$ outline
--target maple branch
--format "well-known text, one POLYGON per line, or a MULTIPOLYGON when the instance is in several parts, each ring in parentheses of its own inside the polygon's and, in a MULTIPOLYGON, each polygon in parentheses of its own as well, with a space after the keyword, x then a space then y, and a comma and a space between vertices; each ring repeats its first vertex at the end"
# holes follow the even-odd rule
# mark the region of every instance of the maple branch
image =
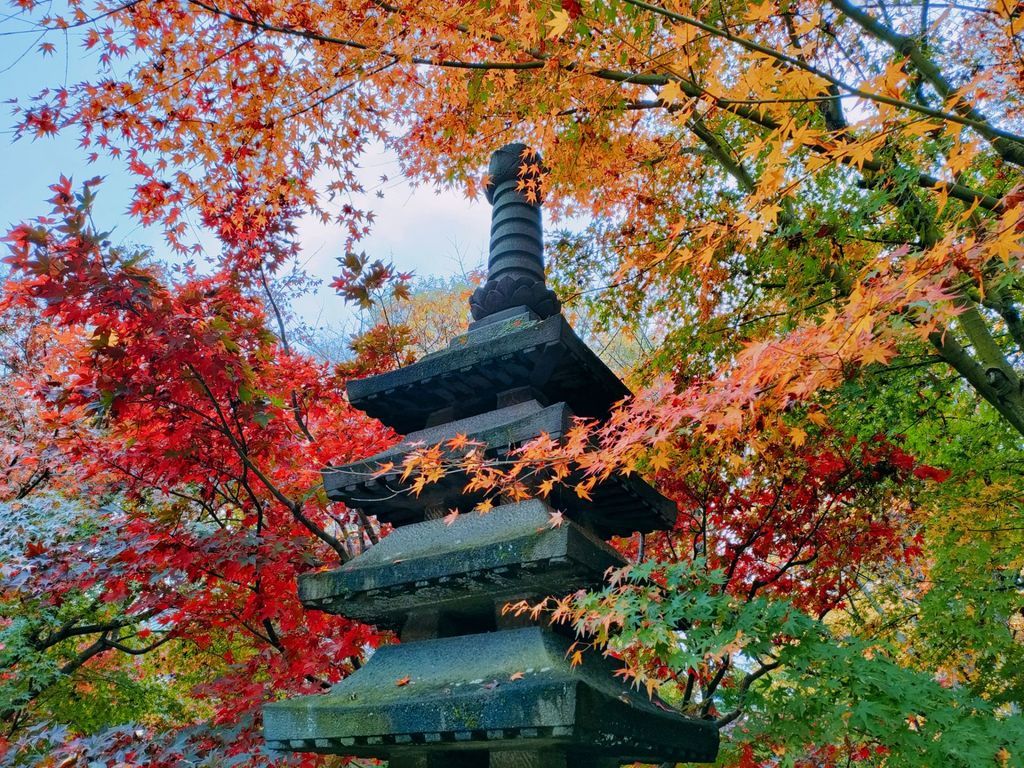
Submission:
MULTIPOLYGON (((630 73, 606 69, 586 70, 587 75, 614 82, 656 86, 662 86, 673 80, 679 82, 684 93, 696 97, 710 97, 715 104, 769 129, 777 129, 779 124, 749 107, 750 102, 728 99, 711 95, 695 84, 682 78, 646 73, 630 73)), ((188 0, 188 2, 209 12, 265 31, 295 36, 314 41, 374 52, 372 47, 358 41, 330 36, 307 30, 286 27, 243 16, 202 0, 188 0)), ((523 62, 472 62, 433 59, 428 57, 409 57, 406 61, 419 65, 476 70, 535 70, 545 68, 550 57, 538 52, 527 51, 536 60, 523 62)), ((898 100, 862 92, 813 67, 766 47, 763 51, 783 58, 801 68, 817 73, 853 95, 890 101, 899 106, 953 122, 972 123, 969 119, 898 100)), ((981 207, 990 210, 1000 210, 1000 201, 960 184, 949 184, 922 172, 918 178, 919 186, 930 188, 945 188, 950 196, 969 204, 981 200, 981 207)), ((763 47, 725 31, 639 0, 625 1, 686 23, 692 23, 736 42, 742 41, 758 48, 763 47)), ((882 166, 872 159, 859 163, 860 169, 877 170, 882 166)), ((377 54, 389 57, 396 64, 404 59, 399 54, 380 49, 377 54)), ((578 67, 574 63, 563 66, 566 71, 576 71, 578 67)), ((828 154, 828 148, 809 146, 814 150, 828 154)), ((845 164, 854 165, 853 159, 846 157, 839 160, 845 164)), ((1007 133, 1007 139, 1020 140, 1016 135, 1007 133)), ((835 100, 831 94, 828 99, 835 100)))
MULTIPOLYGON (((988 118, 964 98, 952 84, 946 79, 938 65, 925 52, 914 38, 896 32, 847 0, 829 0, 832 5, 875 39, 885 42, 897 53, 908 58, 915 68, 936 91, 944 102, 952 102, 952 107, 963 118, 970 121, 969 125, 990 142, 998 154, 1008 162, 1024 167, 1024 138, 1001 130, 993 126, 988 118)), ((922 29, 925 24, 927 4, 922 9, 922 29)))
MULTIPOLYGON (((60 676, 68 676, 80 668, 92 658, 113 648, 107 644, 107 636, 103 635, 88 646, 72 659, 59 668, 60 676)), ((32 694, 26 703, 37 697, 50 686, 44 686, 35 691, 25 692, 32 694)))
MULTIPOLYGON (((981 362, 976 361, 959 343, 948 329, 940 326, 928 335, 928 339, 947 363, 952 367, 1020 433, 1024 435, 1024 383, 1006 359, 979 312, 976 305, 962 288, 956 302, 961 311, 956 320, 971 343, 981 362)), ((918 232, 924 248, 933 247, 939 238, 938 228, 934 219, 913 193, 905 189, 899 197, 901 214, 918 232)))
POLYGON ((1020 433, 1024 436, 1024 406, 1019 393, 1000 391, 990 379, 985 370, 964 348, 945 327, 941 326, 929 334, 928 339, 937 350, 940 356, 952 367, 1020 433))
POLYGON ((169 633, 155 642, 141 648, 132 648, 116 640, 117 626, 103 631, 99 637, 84 648, 71 659, 61 666, 47 679, 33 679, 25 691, 15 697, 0 713, 0 721, 12 721, 11 734, 17 727, 16 718, 29 704, 43 694, 61 679, 72 675, 92 659, 111 650, 116 650, 133 655, 142 655, 157 648, 176 637, 173 633, 169 633))
MULTIPOLYGON (((307 104, 301 108, 297 109, 285 116, 284 120, 289 120, 293 118, 298 117, 319 107, 325 104, 329 101, 353 88, 358 84, 359 80, 353 80, 338 87, 311 103, 307 104)), ((367 73, 359 73, 365 77, 370 78, 396 65, 398 61, 394 60, 381 65, 367 73)), ((322 86, 306 94, 306 96, 310 96, 320 90, 322 86)))
POLYGON ((106 633, 129 626, 136 623, 150 619, 163 611, 154 608, 137 615, 127 616, 107 622, 84 625, 67 624, 57 631, 35 641, 31 644, 37 650, 42 651, 52 647, 65 640, 89 634, 106 633))
POLYGON ((709 129, 700 116, 695 116, 687 122, 687 127, 704 142, 712 154, 729 174, 735 178, 737 182, 745 192, 750 193, 754 191, 756 187, 755 182, 741 162, 734 159, 731 152, 719 135, 709 129))
POLYGON ((106 11, 90 17, 73 22, 67 22, 63 23, 58 27, 48 27, 41 23, 36 29, 42 28, 44 32, 53 31, 62 31, 78 28, 92 24, 116 14, 129 10, 144 1, 142 0, 131 0, 123 5, 112 8, 106 11))
MULTIPOLYGON (((283 316, 269 284, 262 262, 259 267, 260 279, 278 326, 280 342, 285 353, 291 355, 292 351, 288 338, 283 316)), ((294 418, 300 430, 309 442, 315 442, 315 438, 310 431, 302 415, 296 391, 292 389, 290 393, 291 409, 294 418)), ((328 98, 338 94, 334 92, 328 98)))
POLYGON ((713 696, 720 684, 726 673, 731 667, 731 657, 727 655, 723 658, 719 668, 704 690, 703 695, 703 702, 700 712, 702 717, 707 717, 713 704, 713 696))
POLYGON ((282 642, 270 619, 264 618, 262 623, 267 632, 267 637, 274 646, 283 652, 285 650, 282 642))
POLYGON ((1021 314, 1013 300, 1008 296, 1006 290, 1001 287, 988 287, 982 300, 983 305, 998 312, 1006 325, 1007 330, 1020 351, 1024 352, 1024 321, 1022 321, 1021 314))
MULTIPOLYGON (((52 474, 50 468, 46 468, 39 472, 34 472, 29 479, 20 485, 14 499, 20 500, 25 498, 43 483, 50 479, 52 474)), ((9 469, 13 468, 13 463, 9 469)))
POLYGON ((771 577, 764 579, 755 579, 748 590, 747 599, 751 601, 759 590, 776 582, 780 579, 792 568, 810 564, 817 558, 817 551, 802 559, 798 559, 799 555, 820 529, 831 512, 832 508, 831 500, 822 513, 807 533, 801 537, 786 562, 779 566, 771 577))
MULTIPOLYGON (((682 78, 663 75, 632 73, 606 69, 590 70, 588 74, 597 78, 619 83, 648 85, 658 87, 666 85, 671 81, 677 82, 685 95, 693 98, 709 100, 716 106, 741 118, 769 130, 777 130, 782 126, 777 121, 748 106, 743 102, 713 95, 691 81, 682 78)), ((929 174, 918 172, 916 183, 919 187, 945 190, 949 196, 969 205, 977 203, 980 208, 991 211, 1001 211, 1003 206, 999 199, 958 182, 950 183, 929 174)), ((861 171, 876 172, 883 170, 883 163, 870 158, 860 162, 846 156, 834 159, 845 165, 856 167, 861 171)), ((808 143, 807 148, 819 154, 829 155, 833 149, 818 143, 808 143)), ((665 103, 661 101, 661 106, 669 108, 665 103)), ((566 66, 570 71, 574 67, 566 66)))
POLYGON ((687 680, 683 696, 682 703, 685 705, 689 704, 691 700, 697 676, 693 669, 687 669, 687 680))
MULTIPOLYGON (((735 552, 731 562, 725 573, 725 579, 724 584, 729 585, 743 556, 762 534, 764 527, 771 522, 774 515, 783 501, 781 490, 777 486, 773 494, 773 499, 770 507, 761 514, 758 523, 744 540, 735 547, 735 552)), ((748 595, 748 600, 753 596, 748 595)))
POLYGON ((359 518, 361 526, 373 545, 379 544, 379 537, 377 533, 374 529, 368 517, 362 508, 356 508, 356 512, 359 518))
POLYGON ((278 327, 279 337, 284 351, 290 355, 292 351, 288 339, 285 325, 282 314, 279 308, 269 284, 262 262, 259 266, 259 274, 261 283, 275 318, 278 327))
POLYGON ((739 686, 739 705, 733 710, 727 714, 715 720, 716 727, 720 729, 733 722, 741 716, 743 712, 743 706, 753 683, 781 666, 781 662, 776 661, 767 664, 763 664, 755 671, 747 674, 741 682, 739 686))
POLYGON ((220 406, 219 402, 207 383, 191 363, 186 363, 215 409, 222 425, 222 433, 226 436, 245 466, 253 472, 276 500, 288 509, 295 519, 314 535, 334 550, 342 562, 346 562, 350 557, 343 545, 333 536, 318 526, 303 512, 301 502, 289 499, 251 459, 245 447, 234 434, 220 406))
POLYGON ((690 25, 739 45, 749 51, 761 54, 814 75, 850 94, 870 101, 874 101, 946 121, 960 124, 980 131, 987 130, 993 135, 1020 143, 1024 142, 1024 137, 992 126, 974 119, 864 90, 851 85, 837 78, 826 71, 767 46, 762 45, 710 24, 674 11, 639 0, 622 0, 627 4, 635 6, 680 23, 690 25))
POLYGON ((376 49, 359 41, 326 35, 309 30, 282 26, 252 18, 246 17, 202 0, 188 0, 189 4, 196 6, 214 14, 264 31, 295 36, 307 40, 346 47, 390 58, 397 62, 406 61, 412 64, 447 68, 473 70, 529 70, 543 68, 544 63, 538 61, 516 62, 474 62, 413 56, 408 57, 383 49, 376 49))
MULTIPOLYGON (((828 97, 818 102, 818 108, 826 127, 838 136, 845 136, 849 128, 848 122, 845 115, 839 88, 832 83, 827 87, 828 97)), ((794 23, 794 15, 791 7, 787 10, 783 11, 782 15, 790 42, 794 49, 798 51, 802 48, 797 30, 794 23)), ((802 62, 807 63, 807 57, 801 51, 796 57, 802 62)), ((842 51, 842 46, 837 37, 832 38, 842 51)), ((844 53, 849 61, 850 56, 844 53)))
POLYGON ((965 309, 957 316, 957 322, 970 341, 981 363, 986 366, 986 372, 991 380, 994 371, 1000 371, 1008 382, 1014 383, 1016 389, 1020 392, 1021 386, 1016 373, 1005 357, 1002 350, 993 337, 985 321, 974 303, 964 300, 960 302, 965 309))
POLYGON ((273 647, 278 651, 283 653, 285 649, 273 628, 268 619, 264 619, 262 623, 269 634, 262 633, 244 619, 241 616, 237 611, 229 611, 230 615, 239 622, 240 625, 253 636, 273 647))
POLYGON ((112 649, 118 650, 130 655, 144 655, 175 639, 175 635, 168 633, 159 639, 148 645, 138 648, 127 646, 117 641, 110 639, 104 641, 107 646, 112 649))

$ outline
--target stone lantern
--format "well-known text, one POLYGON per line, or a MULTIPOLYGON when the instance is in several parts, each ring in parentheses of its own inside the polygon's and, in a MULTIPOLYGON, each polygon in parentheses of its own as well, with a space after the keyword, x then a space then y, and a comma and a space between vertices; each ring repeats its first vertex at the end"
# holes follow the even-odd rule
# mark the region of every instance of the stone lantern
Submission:
POLYGON ((403 455, 418 446, 439 444, 460 435, 482 445, 486 456, 499 458, 541 434, 561 440, 576 416, 602 419, 629 390, 575 334, 561 314, 559 300, 545 284, 539 194, 540 159, 521 144, 511 144, 492 155, 487 196, 493 206, 488 279, 470 298, 474 323, 446 349, 399 370, 349 383, 350 403, 406 436, 397 446, 361 462, 324 469, 326 494, 397 528, 381 542, 336 570, 302 576, 298 592, 304 605, 398 631, 402 643, 377 649, 366 665, 322 695, 296 697, 263 708, 267 745, 278 750, 386 758, 392 768, 607 768, 633 762, 713 762, 718 751, 718 732, 711 722, 684 716, 620 681, 613 662, 593 654, 574 667, 567 656, 573 638, 557 628, 527 625, 500 610, 510 601, 560 595, 600 584, 605 570, 625 564, 605 538, 672 528, 676 507, 638 476, 616 476, 594 487, 589 501, 556 488, 549 498, 502 505, 485 514, 462 514, 449 525, 442 518, 450 508, 470 512, 481 499, 464 491, 465 477, 452 472, 417 495, 407 493, 399 475, 403 455), (567 522, 556 528, 549 524, 553 510, 563 511, 567 522), (380 474, 390 461, 397 469, 380 474))

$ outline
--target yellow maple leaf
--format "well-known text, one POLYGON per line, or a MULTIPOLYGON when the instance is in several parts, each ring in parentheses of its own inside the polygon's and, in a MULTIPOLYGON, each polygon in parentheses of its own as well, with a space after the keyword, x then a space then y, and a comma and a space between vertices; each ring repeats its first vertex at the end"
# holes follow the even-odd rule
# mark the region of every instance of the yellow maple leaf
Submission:
POLYGON ((1019 239, 1013 232, 1005 232, 989 244, 988 251, 992 256, 1001 259, 1005 265, 1009 265, 1012 256, 1021 250, 1019 239))
POLYGON ((546 23, 550 30, 548 35, 548 39, 555 39, 559 37, 567 31, 571 23, 571 19, 567 11, 563 9, 554 12, 551 19, 546 23))
POLYGON ((992 256, 1000 258, 1008 266, 1012 256, 1021 254, 1021 234, 1016 231, 1023 212, 1022 206, 1016 206, 1003 214, 1000 221, 1000 230, 994 240, 988 244, 987 250, 992 256))
POLYGON ((659 99, 664 103, 669 105, 683 101, 685 97, 677 80, 670 80, 659 90, 659 99))
POLYGON ((655 451, 650 460, 651 468, 656 471, 666 469, 670 467, 672 462, 668 450, 663 448, 660 448, 655 451))
POLYGON ((827 424, 827 417, 822 411, 812 411, 807 414, 807 418, 816 425, 823 427, 827 424))
POLYGON ((942 126, 927 120, 913 120, 902 127, 901 134, 905 136, 919 137, 936 131, 941 130, 942 126))
POLYGON ((880 344, 871 344, 863 349, 859 355, 861 363, 865 365, 872 363, 887 364, 892 357, 894 353, 888 348, 880 344))
POLYGON ((887 67, 885 72, 881 78, 883 91, 888 95, 896 98, 900 98, 904 89, 906 88, 908 79, 904 68, 905 62, 901 60, 897 60, 890 63, 887 67))
POLYGON ((852 165, 860 171, 863 167, 864 163, 872 159, 874 152, 874 145, 868 142, 852 142, 845 145, 844 150, 844 154, 849 158, 852 165))
POLYGON ((776 8, 773 0, 767 0, 758 5, 751 6, 748 10, 744 21, 751 22, 763 21, 773 16, 776 12, 776 8))
POLYGON ((698 31, 697 27, 692 26, 688 24, 679 24, 672 27, 672 31, 674 42, 680 47, 684 48, 694 41, 697 37, 698 31))

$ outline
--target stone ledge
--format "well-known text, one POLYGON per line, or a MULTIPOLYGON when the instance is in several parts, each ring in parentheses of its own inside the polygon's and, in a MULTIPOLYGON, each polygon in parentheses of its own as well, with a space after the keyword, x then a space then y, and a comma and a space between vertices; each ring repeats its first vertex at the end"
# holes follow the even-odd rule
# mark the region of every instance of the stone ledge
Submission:
POLYGON ((558 527, 551 527, 551 508, 539 500, 500 506, 486 514, 468 513, 448 524, 443 520, 433 520, 399 528, 373 547, 338 569, 300 576, 299 595, 303 605, 367 622, 398 629, 410 611, 429 605, 439 610, 456 610, 463 614, 493 614, 494 604, 523 594, 558 595, 600 583, 606 570, 626 563, 616 551, 569 520, 558 527))
POLYGON ((353 406, 384 422, 402 434, 424 428, 433 412, 455 406, 457 419, 495 409, 495 394, 515 388, 531 386, 543 392, 550 402, 565 401, 579 416, 605 418, 615 403, 629 395, 629 391, 615 375, 576 335, 561 314, 538 321, 530 313, 523 313, 457 338, 449 349, 429 355, 416 363, 392 372, 349 382, 348 395, 353 406))
MULTIPOLYGON (((268 739, 266 743, 269 748, 281 751, 315 752, 320 751, 339 755, 349 748, 386 746, 443 745, 449 748, 462 742, 474 742, 473 748, 479 748, 479 742, 494 741, 553 739, 571 738, 574 729, 570 727, 547 727, 543 728, 513 728, 493 730, 444 731, 431 733, 399 734, 387 734, 346 738, 320 739, 299 739, 284 741, 272 741, 268 739)), ((512 749, 513 744, 502 747, 512 749)))

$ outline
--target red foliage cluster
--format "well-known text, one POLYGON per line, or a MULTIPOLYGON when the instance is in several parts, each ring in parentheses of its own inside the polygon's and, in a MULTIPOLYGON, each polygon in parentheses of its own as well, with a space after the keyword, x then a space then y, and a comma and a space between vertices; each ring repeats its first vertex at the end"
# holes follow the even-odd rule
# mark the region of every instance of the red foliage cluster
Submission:
POLYGON ((748 598, 762 592, 785 596, 810 614, 821 615, 838 606, 855 586, 853 577, 859 566, 896 560, 905 561, 921 553, 915 544, 907 544, 908 510, 896 500, 885 501, 895 487, 917 478, 943 481, 949 473, 923 465, 881 435, 868 444, 832 435, 824 435, 812 444, 759 454, 734 473, 714 463, 701 473, 679 474, 666 470, 659 474, 660 488, 679 503, 680 514, 673 539, 653 540, 657 556, 676 560, 678 550, 705 553, 709 566, 726 573, 726 590, 748 598))
MULTIPOLYGON (((369 628, 338 617, 304 611, 294 591, 298 574, 356 554, 373 534, 354 511, 332 509, 320 490, 320 469, 331 462, 352 460, 388 445, 390 432, 350 408, 343 395, 345 383, 325 365, 292 353, 266 329, 256 267, 237 260, 233 267, 171 285, 140 256, 113 248, 89 224, 92 183, 75 195, 67 178, 54 187, 54 217, 9 233, 11 274, 1 311, 35 312, 45 320, 36 331, 50 338, 43 361, 19 380, 61 459, 51 487, 85 505, 107 500, 93 515, 93 533, 51 549, 32 543, 23 570, 6 572, 6 586, 58 606, 72 595, 93 594, 109 609, 116 630, 78 632, 81 651, 99 657, 161 649, 172 675, 177 659, 210 657, 219 674, 194 692, 214 706, 213 727, 242 729, 223 749, 262 751, 256 738, 258 705, 285 692, 316 692, 343 677, 380 638, 369 628)), ((174 749, 143 761, 151 765, 179 763, 174 749)), ((204 735, 194 730, 187 742, 201 752, 204 735)))

